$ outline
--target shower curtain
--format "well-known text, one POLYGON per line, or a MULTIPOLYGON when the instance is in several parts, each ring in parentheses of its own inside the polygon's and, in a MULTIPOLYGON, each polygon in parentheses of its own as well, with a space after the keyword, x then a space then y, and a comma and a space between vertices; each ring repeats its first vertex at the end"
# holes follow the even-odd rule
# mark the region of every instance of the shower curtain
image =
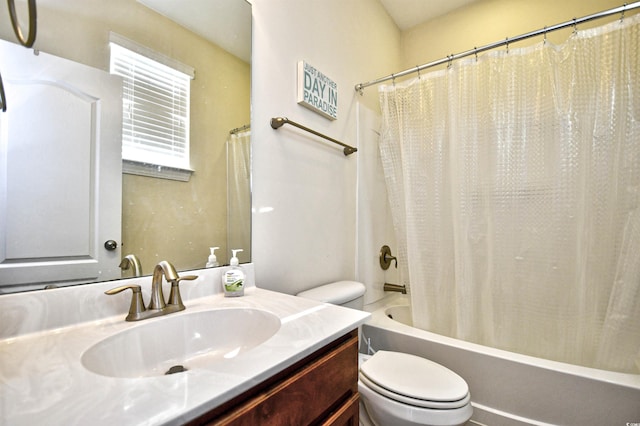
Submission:
POLYGON ((227 249, 242 249, 238 256, 241 263, 250 261, 251 257, 251 171, 250 167, 251 161, 251 131, 247 130, 234 134, 230 134, 227 143, 227 216, 228 220, 227 233, 227 249))
POLYGON ((593 30, 577 31, 561 47, 543 43, 523 49, 494 51, 481 57, 458 62, 407 83, 380 87, 380 99, 383 118, 380 147, 398 243, 400 279, 409 286, 415 326, 476 343, 539 357, 622 372, 640 373, 640 14, 593 30))

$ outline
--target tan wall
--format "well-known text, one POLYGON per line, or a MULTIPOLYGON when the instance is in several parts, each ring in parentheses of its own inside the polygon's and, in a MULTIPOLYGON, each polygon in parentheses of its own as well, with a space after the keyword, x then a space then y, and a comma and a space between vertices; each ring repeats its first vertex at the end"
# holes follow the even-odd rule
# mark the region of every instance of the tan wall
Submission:
MULTIPOLYGON (((620 0, 481 0, 407 30, 403 32, 401 45, 403 70, 444 58, 448 55, 458 53, 491 43, 573 19, 620 6, 624 3, 620 0)), ((565 40, 571 33, 571 28, 548 34, 548 41, 558 44, 565 40)), ((620 17, 616 16, 578 25, 578 30, 600 25, 620 17)), ((543 37, 535 37, 510 46, 516 47, 535 44, 543 41, 543 37)), ((414 73, 410 78, 418 76, 414 73)))
MULTIPOLYGON (((191 167, 196 170, 189 183, 129 175, 123 175, 123 254, 134 253, 140 257, 144 272, 148 274, 158 261, 167 259, 182 270, 205 266, 210 246, 220 246, 219 261, 227 262, 226 233, 226 158, 225 143, 229 130, 250 123, 250 65, 133 0, 40 0, 38 4, 38 37, 35 47, 40 50, 105 70, 109 68, 108 32, 112 31, 195 68, 196 76, 191 85, 191 167)), ((11 31, 5 6, 0 13, 0 22, 6 22, 0 28, 0 37, 15 43, 16 39, 11 31)))

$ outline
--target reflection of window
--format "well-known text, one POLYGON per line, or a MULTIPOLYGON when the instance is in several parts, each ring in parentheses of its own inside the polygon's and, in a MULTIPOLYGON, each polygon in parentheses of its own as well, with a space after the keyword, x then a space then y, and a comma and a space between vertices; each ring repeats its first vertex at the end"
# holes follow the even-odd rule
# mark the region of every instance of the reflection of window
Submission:
POLYGON ((189 173, 185 179, 172 175, 190 170, 189 151, 189 119, 190 81, 193 75, 193 69, 120 37, 112 33, 111 38, 111 51, 110 72, 123 77, 123 147, 122 152, 125 172, 187 180, 189 173))

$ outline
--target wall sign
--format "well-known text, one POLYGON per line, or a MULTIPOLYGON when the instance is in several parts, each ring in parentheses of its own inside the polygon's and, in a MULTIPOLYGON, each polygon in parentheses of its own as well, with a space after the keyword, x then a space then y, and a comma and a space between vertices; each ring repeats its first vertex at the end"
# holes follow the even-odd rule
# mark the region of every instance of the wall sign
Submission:
POLYGON ((314 67, 304 61, 298 61, 298 80, 297 103, 308 108, 331 120, 336 120, 338 112, 338 97, 337 84, 324 74, 314 67))

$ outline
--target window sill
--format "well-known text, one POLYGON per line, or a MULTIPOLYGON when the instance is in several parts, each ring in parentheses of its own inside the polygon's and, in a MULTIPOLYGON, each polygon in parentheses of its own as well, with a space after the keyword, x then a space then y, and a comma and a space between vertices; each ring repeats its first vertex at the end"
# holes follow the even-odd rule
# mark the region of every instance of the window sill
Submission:
POLYGON ((157 178, 188 182, 194 171, 189 169, 184 169, 154 164, 146 163, 123 159, 123 164, 122 169, 123 173, 157 178))

